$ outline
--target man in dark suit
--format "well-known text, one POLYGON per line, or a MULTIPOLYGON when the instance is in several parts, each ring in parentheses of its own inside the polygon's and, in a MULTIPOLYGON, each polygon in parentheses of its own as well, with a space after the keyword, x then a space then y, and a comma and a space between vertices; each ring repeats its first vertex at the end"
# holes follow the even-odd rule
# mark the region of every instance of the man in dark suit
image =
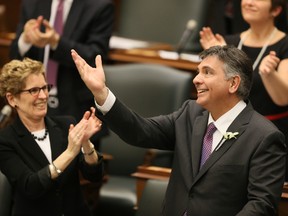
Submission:
MULTIPOLYGON (((70 54, 71 49, 77 49, 81 55, 85 57, 88 62, 93 65, 95 55, 101 54, 106 60, 109 47, 109 40, 113 31, 114 13, 114 7, 111 0, 64 0, 63 21, 64 25, 62 34, 58 32, 54 29, 53 25, 57 12, 57 6, 61 0, 22 0, 21 15, 17 31, 16 37, 11 46, 11 59, 20 59, 27 57, 41 61, 46 65, 52 58, 58 65, 58 71, 55 84, 58 88, 53 88, 50 93, 48 115, 72 115, 78 120, 82 119, 82 114, 93 105, 93 96, 82 81, 72 60, 70 54)), ((97 136, 101 136, 100 132, 97 136)))
POLYGON ((82 78, 94 96, 98 110, 98 117, 102 120, 125 141, 138 147, 165 149, 174 151, 174 158, 171 175, 164 202, 162 215, 171 216, 195 215, 200 216, 243 216, 254 215, 269 216, 276 215, 278 203, 280 199, 284 181, 286 147, 284 141, 284 135, 268 120, 256 112, 247 99, 251 87, 252 77, 252 66, 251 62, 244 52, 234 47, 224 46, 215 46, 200 53, 202 60, 198 67, 198 73, 193 81, 197 90, 197 100, 187 100, 180 109, 171 114, 148 118, 143 118, 129 109, 114 96, 105 85, 105 77, 100 56, 96 57, 96 68, 91 67, 72 49, 72 56, 82 78), (205 133, 207 126, 214 125, 214 132, 210 132, 207 139, 205 133), (204 156, 208 157, 205 163, 204 156))

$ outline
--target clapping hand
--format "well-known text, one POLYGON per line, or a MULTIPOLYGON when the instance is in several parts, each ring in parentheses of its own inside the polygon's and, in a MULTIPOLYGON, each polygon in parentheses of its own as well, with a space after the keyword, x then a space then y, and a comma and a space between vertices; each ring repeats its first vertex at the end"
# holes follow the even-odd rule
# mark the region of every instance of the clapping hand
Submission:
POLYGON ((91 107, 91 112, 87 111, 84 115, 83 118, 88 120, 88 124, 85 130, 85 133, 83 137, 83 141, 89 140, 89 138, 95 134, 97 132, 101 130, 102 123, 95 115, 95 108, 93 107, 91 107))
POLYGON ((261 62, 260 66, 259 67, 259 73, 262 75, 266 75, 266 76, 276 71, 277 67, 280 62, 280 59, 276 56, 276 52, 274 51, 270 51, 270 53, 266 56, 265 56, 261 62))
POLYGON ((44 19, 43 16, 40 16, 36 19, 32 19, 28 21, 27 22, 24 27, 24 31, 23 33, 24 37, 24 41, 33 45, 34 46, 41 48, 45 47, 47 45, 51 45, 49 46, 54 47, 58 44, 60 37, 60 36, 50 24, 48 20, 44 19), (45 33, 41 31, 41 26, 43 25, 45 29, 45 33))
POLYGON ((91 107, 91 113, 90 111, 86 111, 83 116, 83 117, 79 123, 74 126, 73 124, 70 125, 68 139, 69 144, 68 145, 68 150, 69 148, 72 153, 78 154, 82 145, 89 145, 89 138, 97 132, 101 130, 102 123, 95 115, 95 108, 91 107))
POLYGON ((199 34, 200 34, 200 43, 203 49, 207 49, 213 46, 219 45, 222 46, 226 45, 226 43, 223 37, 219 34, 214 34, 211 29, 210 27, 203 27, 199 34))

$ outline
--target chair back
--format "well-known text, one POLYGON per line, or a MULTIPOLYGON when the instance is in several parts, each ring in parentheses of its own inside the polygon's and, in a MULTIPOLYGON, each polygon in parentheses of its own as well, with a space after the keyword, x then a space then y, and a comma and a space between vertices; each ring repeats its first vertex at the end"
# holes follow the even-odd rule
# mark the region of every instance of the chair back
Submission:
POLYGON ((0 216, 10 216, 12 211, 12 189, 9 182, 8 181, 5 175, 0 171, 0 216))
POLYGON ((138 208, 136 215, 137 216, 157 216, 161 215, 162 205, 165 196, 166 188, 167 190, 168 181, 163 181, 159 180, 149 179, 146 183, 139 203, 138 208))
MULTIPOLYGON (((116 96, 130 108, 139 114, 145 117, 150 117, 162 114, 168 114, 178 109, 184 101, 190 98, 192 82, 192 74, 161 65, 147 64, 125 64, 123 65, 110 65, 104 67, 107 85, 116 96)), ((109 161, 109 174, 116 175, 123 175, 127 176, 136 171, 137 166, 143 164, 144 156, 146 152, 146 149, 135 147, 127 144, 123 141, 115 134, 112 131, 109 136, 105 137, 101 140, 101 151, 113 155, 113 160, 109 161)))

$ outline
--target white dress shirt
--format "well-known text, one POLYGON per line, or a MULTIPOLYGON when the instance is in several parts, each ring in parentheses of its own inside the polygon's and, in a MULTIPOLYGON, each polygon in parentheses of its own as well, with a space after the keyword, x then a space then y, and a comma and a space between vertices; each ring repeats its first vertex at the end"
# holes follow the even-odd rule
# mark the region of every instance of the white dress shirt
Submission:
MULTIPOLYGON (((213 122, 217 129, 214 133, 213 136, 212 151, 213 153, 214 149, 219 145, 223 138, 223 137, 227 131, 228 128, 231 124, 246 106, 246 103, 242 100, 241 100, 231 109, 215 121, 213 119, 211 115, 211 113, 209 113, 208 125, 212 122, 213 122)), ((228 131, 231 132, 238 132, 236 131, 228 131)))

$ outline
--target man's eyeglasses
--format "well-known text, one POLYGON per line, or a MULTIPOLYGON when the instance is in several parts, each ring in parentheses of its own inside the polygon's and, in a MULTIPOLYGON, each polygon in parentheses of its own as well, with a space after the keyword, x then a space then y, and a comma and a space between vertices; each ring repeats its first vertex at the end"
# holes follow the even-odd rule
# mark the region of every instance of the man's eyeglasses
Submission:
POLYGON ((34 88, 19 91, 19 93, 25 92, 29 92, 32 96, 38 96, 41 90, 43 90, 44 93, 49 93, 50 89, 51 91, 52 85, 50 84, 46 84, 48 85, 44 85, 43 87, 32 87, 34 88))

